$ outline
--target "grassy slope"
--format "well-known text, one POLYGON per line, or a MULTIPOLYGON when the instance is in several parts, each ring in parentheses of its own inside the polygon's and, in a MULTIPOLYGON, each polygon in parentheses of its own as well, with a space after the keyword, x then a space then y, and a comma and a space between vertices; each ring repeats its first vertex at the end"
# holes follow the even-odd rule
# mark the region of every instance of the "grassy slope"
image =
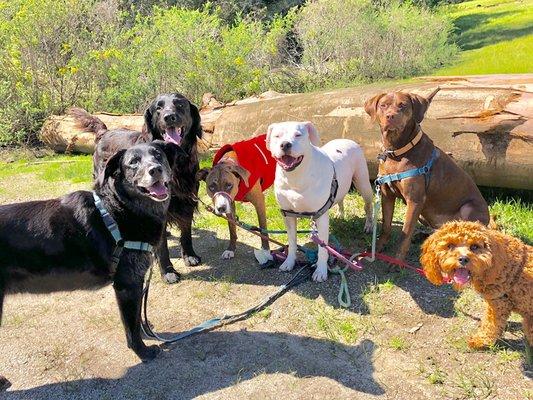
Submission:
POLYGON ((457 43, 463 51, 458 61, 455 65, 438 70, 436 75, 458 75, 481 74, 510 73, 527 73, 533 72, 533 22, 533 0, 474 0, 450 6, 446 9, 446 13, 451 17, 456 27, 457 43))

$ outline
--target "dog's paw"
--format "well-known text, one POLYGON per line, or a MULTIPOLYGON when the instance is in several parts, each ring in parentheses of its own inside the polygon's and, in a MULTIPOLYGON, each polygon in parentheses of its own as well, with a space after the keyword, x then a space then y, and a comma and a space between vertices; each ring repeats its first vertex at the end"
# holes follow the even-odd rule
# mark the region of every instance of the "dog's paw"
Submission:
POLYGON ((177 282, 180 281, 181 277, 181 275, 176 271, 169 271, 171 272, 166 272, 162 277, 163 281, 167 283, 168 284, 172 284, 177 282))
POLYGON ((234 258, 234 251, 228 250, 226 250, 222 253, 221 258, 227 260, 233 258, 234 258))
POLYGON ((472 335, 468 340, 468 346, 472 349, 480 350, 488 348, 493 343, 487 343, 486 339, 478 335, 472 335))
POLYGON ((295 263, 295 260, 290 258, 288 258, 280 265, 279 270, 285 272, 291 271, 294 267, 295 263))
POLYGON ((201 258, 198 256, 194 255, 183 255, 183 260, 185 265, 188 266, 197 266, 197 265, 201 264, 201 258))
POLYGON ((156 345, 151 345, 153 346, 146 346, 136 352, 138 356, 143 362, 147 362, 152 360, 156 358, 157 356, 161 351, 160 347, 156 345))
POLYGON ((313 281, 318 282, 323 282, 327 280, 328 274, 327 270, 327 266, 316 266, 316 268, 312 276, 313 281))
POLYGON ((269 249, 254 249, 254 255, 259 264, 263 265, 273 260, 273 257, 269 249))

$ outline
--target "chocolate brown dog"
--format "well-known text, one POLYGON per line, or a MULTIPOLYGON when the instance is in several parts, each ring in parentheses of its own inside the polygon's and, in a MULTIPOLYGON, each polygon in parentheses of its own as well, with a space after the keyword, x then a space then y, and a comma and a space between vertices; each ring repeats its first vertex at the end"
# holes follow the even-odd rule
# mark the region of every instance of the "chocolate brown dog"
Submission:
POLYGON ((380 126, 384 153, 380 154, 379 176, 383 177, 385 183, 381 184, 383 228, 376 248, 380 252, 390 239, 391 227, 396 198, 401 198, 407 205, 406 215, 396 254, 397 258, 404 259, 409 249, 411 240, 417 220, 433 228, 437 228, 448 221, 457 220, 478 221, 487 225, 490 219, 487 204, 471 177, 463 171, 451 157, 434 145, 432 140, 422 131, 420 125, 432 99, 439 89, 438 88, 426 98, 415 94, 396 92, 379 94, 366 101, 365 110, 380 126), (401 179, 393 179, 390 183, 386 175, 403 173, 420 168, 417 174, 401 179))

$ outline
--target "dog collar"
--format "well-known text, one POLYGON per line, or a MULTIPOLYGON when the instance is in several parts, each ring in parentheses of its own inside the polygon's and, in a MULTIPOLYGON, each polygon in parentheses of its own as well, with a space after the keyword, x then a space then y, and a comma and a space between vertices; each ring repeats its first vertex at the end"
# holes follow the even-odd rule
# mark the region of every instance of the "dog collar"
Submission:
POLYGON ((395 150, 390 150, 384 149, 383 154, 386 156, 393 157, 397 157, 407 152, 417 145, 420 141, 424 133, 420 127, 418 132, 413 139, 410 140, 407 144, 400 148, 395 150))
POLYGON ((123 239, 117 223, 105 207, 100 197, 93 191, 93 196, 95 205, 98 210, 107 229, 110 233, 115 241, 115 248, 112 255, 111 266, 113 271, 115 270, 120 258, 121 253, 124 248, 131 250, 147 252, 153 254, 153 246, 149 243, 137 241, 128 241, 123 239))
POLYGON ((338 189, 338 182, 334 165, 333 166, 333 176, 330 190, 330 194, 326 202, 318 211, 314 212, 296 212, 294 211, 281 209, 280 211, 284 217, 306 218, 310 218, 315 221, 319 218, 331 208, 335 202, 336 197, 338 189))

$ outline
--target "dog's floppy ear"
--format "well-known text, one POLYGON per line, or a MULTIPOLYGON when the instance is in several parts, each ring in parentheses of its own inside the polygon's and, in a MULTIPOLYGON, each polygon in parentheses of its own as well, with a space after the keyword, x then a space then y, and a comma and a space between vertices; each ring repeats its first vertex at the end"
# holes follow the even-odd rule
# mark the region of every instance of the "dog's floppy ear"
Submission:
POLYGON ((416 122, 419 123, 423 120, 430 103, 427 99, 419 95, 409 93, 408 95, 411 100, 413 112, 413 116, 416 122))
POLYGON ((436 246, 439 240, 438 235, 438 231, 430 236, 426 239, 422 246, 422 250, 420 259, 420 263, 422 264, 425 275, 428 280, 435 285, 440 285, 444 283, 444 280, 441 271, 440 263, 439 259, 437 255, 437 250, 436 246))
POLYGON ((375 121, 377 110, 377 104, 382 97, 386 95, 386 93, 381 93, 367 100, 364 105, 365 112, 371 117, 372 121, 375 121))
POLYGON ((144 124, 142 128, 142 135, 145 137, 152 136, 146 141, 150 141, 154 139, 162 139, 162 137, 154 137, 154 133, 156 133, 156 131, 153 125, 153 115, 151 110, 152 108, 152 104, 145 110, 144 117, 144 124))
POLYGON ((100 175, 99 182, 101 184, 105 183, 109 178, 109 177, 114 176, 121 170, 121 166, 122 162, 126 149, 122 149, 115 153, 112 157, 108 159, 103 174, 100 175))
POLYGON ((249 187, 249 184, 250 172, 239 165, 235 164, 233 164, 230 169, 237 177, 243 181, 246 187, 249 187))
POLYGON ((201 119, 198 108, 192 103, 189 100, 190 112, 193 121, 191 127, 190 131, 192 132, 200 139, 202 138, 203 132, 201 124, 201 119))
POLYGON ((196 172, 195 177, 195 178, 197 182, 202 181, 206 181, 207 176, 208 176, 211 171, 211 169, 209 168, 203 168, 196 172))
POLYGON ((275 124, 270 124, 268 127, 266 135, 266 140, 265 138, 266 143, 266 147, 270 152, 270 146, 271 134, 275 124))
POLYGON ((305 124, 308 134, 311 143, 319 148, 320 144, 320 139, 319 134, 316 128, 312 122, 308 121, 307 121, 303 124, 305 124))
POLYGON ((481 271, 481 275, 478 280, 482 281, 484 285, 490 285, 496 283, 501 277, 504 272, 504 268, 511 263, 508 252, 509 250, 505 244, 504 239, 499 235, 494 233, 489 229, 483 226, 484 234, 483 233, 484 241, 484 246, 491 255, 490 263, 486 264, 481 271))

